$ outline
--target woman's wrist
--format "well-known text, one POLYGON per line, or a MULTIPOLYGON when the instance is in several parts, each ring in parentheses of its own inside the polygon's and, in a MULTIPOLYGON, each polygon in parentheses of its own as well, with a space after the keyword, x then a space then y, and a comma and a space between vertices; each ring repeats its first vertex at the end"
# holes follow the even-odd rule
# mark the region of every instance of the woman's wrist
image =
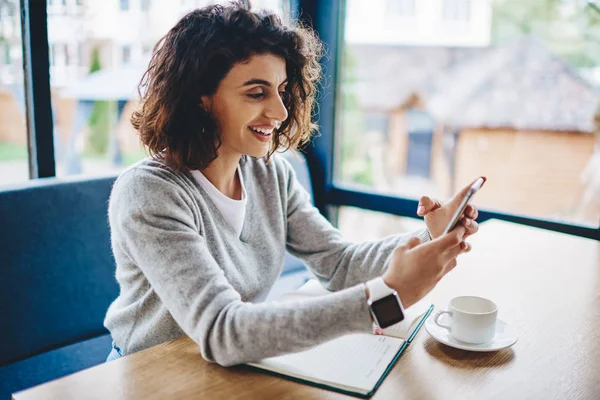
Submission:
MULTIPOLYGON (((364 284, 366 298, 368 303, 370 297, 370 293, 368 287, 368 285, 364 284)), ((370 311, 370 306, 369 308, 369 316, 371 320, 371 322, 374 322, 373 317, 370 311)))

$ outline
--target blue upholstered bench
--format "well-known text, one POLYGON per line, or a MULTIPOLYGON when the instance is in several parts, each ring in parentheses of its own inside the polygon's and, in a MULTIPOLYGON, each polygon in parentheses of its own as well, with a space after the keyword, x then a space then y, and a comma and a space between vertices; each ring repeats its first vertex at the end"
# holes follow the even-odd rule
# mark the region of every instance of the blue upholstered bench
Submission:
MULTIPOLYGON (((111 348, 111 338, 102 323, 108 306, 118 296, 118 287, 114 275, 114 261, 111 250, 107 214, 108 199, 115 177, 89 179, 64 179, 52 178, 29 181, 23 185, 0 189, 0 400, 10 399, 12 393, 104 362, 111 348)), ((307 271, 298 259, 287 254, 283 275, 273 292, 274 296, 297 287, 305 278, 307 271)), ((303 160, 290 155, 300 181, 312 192, 308 170, 303 160)))
POLYGON ((0 319, 2 326, 0 345, 0 400, 9 399, 11 393, 104 362, 111 345, 111 340, 102 323, 108 306, 118 295, 118 287, 114 275, 114 261, 112 257, 107 220, 107 203, 114 177, 100 179, 76 180, 42 179, 29 182, 21 186, 0 191, 0 241, 2 248, 0 256, 0 319))

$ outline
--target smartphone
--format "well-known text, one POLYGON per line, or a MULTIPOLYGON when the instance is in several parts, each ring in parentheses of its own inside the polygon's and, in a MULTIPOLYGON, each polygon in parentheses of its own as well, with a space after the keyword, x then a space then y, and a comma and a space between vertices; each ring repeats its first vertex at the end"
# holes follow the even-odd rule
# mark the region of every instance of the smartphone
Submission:
POLYGON ((463 199, 460 205, 452 217, 444 232, 444 234, 449 232, 456 227, 463 215, 467 206, 472 198, 475 194, 481 187, 486 180, 480 176, 471 186, 467 194, 463 199))

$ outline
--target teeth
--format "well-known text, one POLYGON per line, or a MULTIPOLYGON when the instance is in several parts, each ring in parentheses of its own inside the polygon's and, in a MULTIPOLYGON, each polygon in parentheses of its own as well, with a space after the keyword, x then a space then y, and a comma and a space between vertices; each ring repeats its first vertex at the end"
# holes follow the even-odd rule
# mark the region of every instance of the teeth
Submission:
POLYGON ((264 129, 252 127, 249 128, 254 131, 263 135, 268 135, 272 133, 273 129, 264 129))

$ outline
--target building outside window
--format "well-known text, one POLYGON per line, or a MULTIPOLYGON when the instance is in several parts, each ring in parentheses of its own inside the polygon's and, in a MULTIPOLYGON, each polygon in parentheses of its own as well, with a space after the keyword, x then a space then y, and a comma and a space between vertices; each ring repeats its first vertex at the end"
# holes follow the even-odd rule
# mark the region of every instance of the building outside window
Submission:
POLYGON ((467 22, 470 20, 470 0, 443 0, 442 17, 442 21, 467 22))
POLYGON ((132 50, 130 45, 126 45, 122 47, 122 58, 121 60, 123 64, 129 64, 131 61, 131 54, 132 50))
POLYGON ((11 55, 10 53, 11 49, 9 44, 5 43, 4 43, 3 47, 4 63, 6 65, 10 65, 11 63, 11 55))
POLYGON ((415 0, 388 0, 386 4, 386 10, 389 16, 400 17, 410 17, 415 15, 415 0))
MULTIPOLYGON (((339 85, 335 127, 334 183, 340 187, 392 195, 416 201, 422 194, 445 200, 481 174, 489 178, 473 203, 483 209, 570 224, 598 227, 600 216, 600 134, 593 120, 600 121, 600 82, 585 78, 584 72, 600 68, 600 45, 590 36, 590 32, 600 32, 600 13, 585 5, 568 8, 553 2, 537 2, 446 0, 422 0, 409 29, 404 31, 405 24, 393 24, 389 22, 390 2, 385 0, 374 1, 347 0, 342 58, 338 72, 339 85), (459 23, 464 29, 450 31, 434 21, 439 17, 450 23, 459 23), (373 128, 373 115, 385 115, 385 131, 373 128)), ((345 206, 339 208, 337 221, 342 232, 356 240, 373 239, 414 228, 415 222, 345 206)), ((392 5, 402 12, 401 1, 392 5)))
POLYGON ((56 48, 57 44, 50 44, 49 47, 49 62, 50 66, 55 66, 56 64, 56 48))

